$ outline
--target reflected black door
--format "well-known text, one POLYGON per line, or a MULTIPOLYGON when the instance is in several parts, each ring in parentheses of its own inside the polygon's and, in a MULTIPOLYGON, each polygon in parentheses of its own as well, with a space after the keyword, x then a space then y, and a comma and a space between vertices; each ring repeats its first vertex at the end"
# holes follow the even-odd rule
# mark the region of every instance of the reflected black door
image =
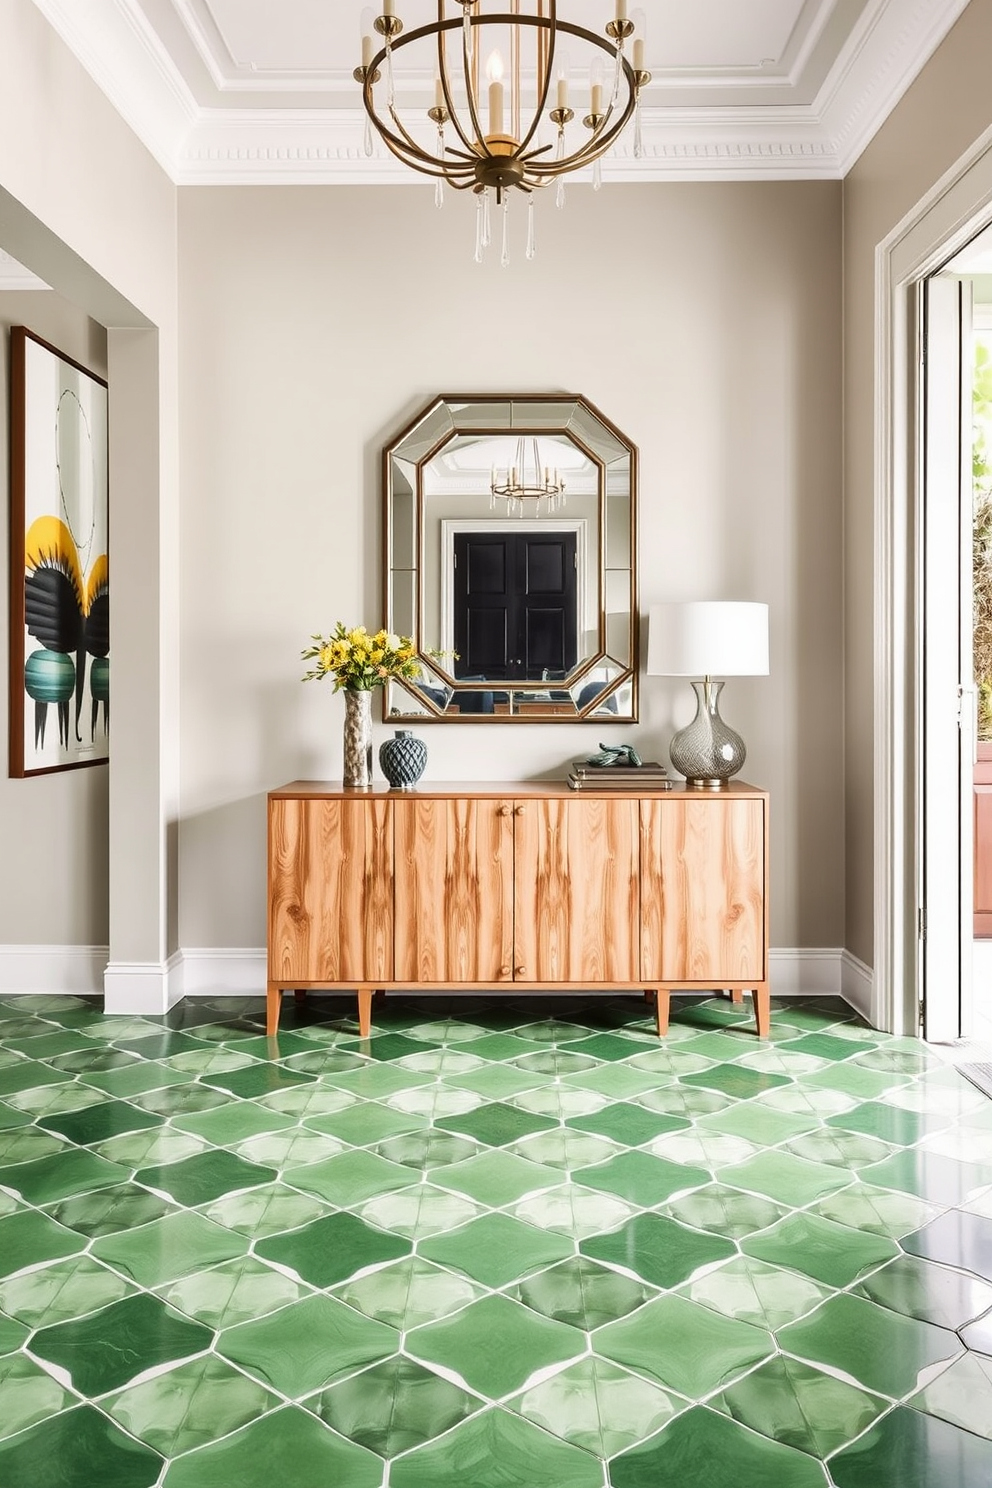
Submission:
POLYGON ((561 674, 574 668, 577 658, 577 609, 576 534, 572 532, 522 532, 456 533, 454 540, 454 644, 460 658, 455 664, 455 677, 515 680, 540 680, 546 671, 561 674))

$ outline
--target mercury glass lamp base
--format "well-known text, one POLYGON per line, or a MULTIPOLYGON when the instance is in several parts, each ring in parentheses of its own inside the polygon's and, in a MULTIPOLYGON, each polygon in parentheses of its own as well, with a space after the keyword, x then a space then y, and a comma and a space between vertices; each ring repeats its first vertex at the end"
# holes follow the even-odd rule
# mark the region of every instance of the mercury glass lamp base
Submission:
POLYGON ((743 739, 722 720, 717 702, 724 683, 707 680, 692 683, 697 699, 697 712, 692 722, 673 737, 670 747, 670 755, 673 768, 686 777, 687 785, 697 789, 720 789, 725 787, 730 778, 739 772, 745 762, 746 750, 743 739))

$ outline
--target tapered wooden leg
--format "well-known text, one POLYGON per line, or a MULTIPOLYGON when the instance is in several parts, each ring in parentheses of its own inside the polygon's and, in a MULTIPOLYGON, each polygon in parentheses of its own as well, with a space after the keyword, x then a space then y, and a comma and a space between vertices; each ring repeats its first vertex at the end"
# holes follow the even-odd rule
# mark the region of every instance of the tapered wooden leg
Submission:
POLYGON ((357 991, 359 1015, 359 1032, 361 1038, 369 1038, 371 1033, 371 1008, 374 989, 370 987, 359 987, 357 991))
POLYGON ((266 1036, 273 1037, 277 1031, 281 1006, 282 992, 281 988, 268 984, 266 998, 266 1036))
POLYGON ((767 1038, 770 1033, 770 988, 767 981, 754 988, 751 994, 757 1030, 759 1038, 767 1038))
POLYGON ((656 1019, 657 1032, 659 1037, 663 1037, 668 1031, 670 1012, 670 1004, 671 994, 669 989, 657 989, 655 993, 656 1019))
POLYGON ((739 988, 731 989, 731 999, 733 1003, 740 1004, 743 1002, 743 989, 739 988))

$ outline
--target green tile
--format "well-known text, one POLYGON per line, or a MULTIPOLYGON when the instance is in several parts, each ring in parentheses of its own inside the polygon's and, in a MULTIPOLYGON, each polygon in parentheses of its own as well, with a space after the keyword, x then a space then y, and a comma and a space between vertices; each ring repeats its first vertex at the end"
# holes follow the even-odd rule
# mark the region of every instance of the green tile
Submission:
POLYGON ((674 1078, 670 1072, 660 1072, 636 1068, 628 1062, 620 1064, 604 1064, 590 1070, 573 1073, 566 1077, 568 1085, 574 1088, 588 1090, 605 1096, 612 1101, 630 1101, 645 1093, 670 1083, 674 1078))
POLYGON ((726 1110, 700 1117, 698 1123, 699 1130, 717 1132, 739 1137, 749 1142, 763 1146, 774 1146, 807 1132, 818 1126, 819 1118, 811 1113, 803 1115, 769 1108, 764 1101, 739 1103, 726 1110))
POLYGON ((914 1410, 899 1407, 878 1422, 871 1430, 831 1460, 831 1475, 838 1488, 973 1488, 992 1481, 992 1444, 947 1422, 914 1410))
POLYGON ((611 1457, 660 1430, 684 1404, 649 1381, 631 1375, 608 1361, 591 1356, 535 1385, 509 1403, 510 1407, 554 1435, 600 1457, 611 1457))
POLYGON ((780 1330, 779 1346, 790 1354, 840 1372, 871 1390, 899 1399, 920 1386, 922 1376, 940 1362, 948 1362, 963 1350, 955 1333, 896 1313, 861 1298, 841 1293, 829 1299, 810 1316, 780 1330))
POLYGON ((202 1208, 205 1217, 226 1228, 245 1235, 258 1238, 301 1227, 320 1217, 327 1212, 324 1203, 294 1189, 288 1189, 280 1184, 272 1184, 225 1196, 202 1208))
POLYGON ((925 1152, 917 1148, 894 1153, 882 1162, 861 1169, 859 1175, 864 1182, 913 1194, 930 1203, 945 1207, 963 1205, 992 1183, 992 1168, 984 1168, 925 1152))
POLYGON ((428 1365, 456 1374, 469 1388, 494 1401, 524 1388, 535 1374, 553 1365, 572 1361, 586 1352, 586 1337, 576 1329, 541 1316, 501 1295, 482 1298, 453 1316, 415 1329, 406 1336, 406 1352, 428 1365))
POLYGON ((107 1488, 150 1488, 158 1482, 163 1464, 161 1457, 123 1433, 99 1410, 87 1404, 43 1421, 14 1437, 0 1443, 0 1480, 10 1488, 67 1488, 99 1482, 107 1488))
POLYGON ((12 1354, 5 1358, 0 1358, 0 1396, 3 1400, 3 1411, 0 1415, 0 1438, 13 1436, 75 1404, 77 1400, 50 1375, 24 1355, 12 1354))
POLYGON ((318 1219, 290 1233, 272 1236, 255 1244, 255 1253, 263 1259, 288 1268, 312 1285, 322 1289, 329 1287, 370 1266, 393 1260, 409 1253, 411 1247, 407 1240, 372 1228, 350 1213, 336 1213, 318 1219))
POLYGON ((835 1037, 828 1033, 810 1033, 788 1042, 782 1046, 791 1051, 808 1054, 817 1058, 834 1061, 846 1060, 864 1051, 868 1046, 861 1042, 853 1042, 835 1037))
POLYGON ((607 1192, 584 1188, 576 1183, 566 1183, 532 1195, 512 1205, 511 1212, 517 1218, 542 1230, 552 1230, 576 1239, 582 1239, 617 1227, 635 1215, 635 1207, 607 1192))
POLYGON ((509 1148, 512 1153, 544 1166, 576 1170, 600 1165, 623 1150, 614 1142, 566 1128, 555 1128, 523 1139, 509 1148))
POLYGON ((764 1436, 823 1459, 861 1434, 888 1408, 888 1402, 794 1359, 780 1357, 770 1360, 711 1401, 709 1405, 764 1436))
POLYGON ((0 1169, 0 1185, 14 1190, 28 1203, 42 1205, 70 1195, 120 1183, 130 1176, 126 1168, 109 1162, 85 1150, 69 1149, 34 1161, 0 1169))
POLYGON ((170 1195, 176 1202, 189 1207, 200 1205, 229 1193, 268 1183, 277 1177, 277 1168, 249 1162, 226 1150, 207 1150, 179 1162, 143 1169, 135 1174, 137 1182, 170 1195))
POLYGON ((401 1164, 393 1163, 375 1154, 357 1148, 324 1161, 290 1169, 282 1175, 287 1185, 318 1196, 340 1207, 350 1207, 369 1197, 410 1185, 412 1176, 409 1169, 401 1164))
POLYGON ((573 1174, 574 1180, 585 1186, 604 1190, 645 1207, 656 1206, 675 1194, 711 1182, 711 1174, 706 1169, 670 1161, 638 1151, 621 1154, 600 1165, 580 1169, 573 1174))
POLYGON ((306 1289, 299 1283, 251 1256, 242 1256, 206 1270, 196 1272, 162 1289, 161 1296, 166 1303, 177 1311, 213 1329, 228 1327, 257 1318, 297 1301, 306 1294, 306 1289))
POLYGON ((804 1078, 804 1088, 833 1090, 854 1097, 860 1101, 869 1101, 900 1084, 906 1083, 908 1076, 871 1070, 850 1062, 840 1062, 804 1078))
POLYGON ((68 1144, 60 1137, 33 1126, 27 1130, 17 1127, 0 1132, 0 1168, 34 1161, 68 1149, 68 1144))
POLYGON ((279 1403, 278 1398, 219 1359, 207 1355, 123 1391, 102 1404, 121 1428, 167 1457, 175 1457, 229 1435, 279 1403))
POLYGON ((514 1066, 494 1064, 484 1064, 478 1070, 465 1074, 446 1075, 446 1082, 451 1086, 473 1092, 489 1101, 501 1101, 528 1089, 532 1089, 549 1082, 549 1077, 519 1070, 514 1066))
POLYGON ((76 1031, 52 1030, 45 1032, 36 1032, 27 1037, 4 1038, 5 1047, 11 1051, 17 1050, 29 1058, 36 1060, 44 1060, 53 1056, 82 1048, 92 1047, 91 1040, 84 1034, 76 1031))
POLYGON ((862 1134, 834 1129, 821 1128, 792 1139, 785 1144, 785 1150, 812 1161, 830 1163, 839 1167, 856 1169, 882 1161, 894 1151, 890 1145, 862 1134))
POLYGON ((219 1090, 211 1089, 203 1085, 187 1083, 163 1088, 154 1088, 134 1096, 134 1103, 149 1111, 168 1117, 210 1110, 227 1104, 227 1097, 219 1090))
POLYGON ((662 1134, 688 1128, 690 1123, 686 1118, 650 1111, 639 1105, 624 1102, 610 1105, 599 1111, 570 1119, 566 1124, 572 1128, 605 1136, 621 1144, 632 1147, 639 1146, 662 1134))
POLYGON ((245 1239, 197 1214, 180 1212, 149 1223, 136 1230, 100 1238, 92 1244, 92 1254, 125 1274, 144 1287, 155 1287, 209 1265, 243 1253, 248 1246, 245 1239))
POLYGON ((931 1133, 946 1128, 948 1124, 947 1118, 900 1108, 882 1101, 864 1103, 845 1113, 828 1118, 827 1125, 866 1134, 900 1146, 912 1145, 931 1133))
POLYGON ((719 1175, 720 1180, 728 1185, 759 1193, 790 1206, 804 1206, 850 1182, 850 1175, 831 1165, 815 1163, 783 1151, 771 1151, 761 1153, 736 1166, 724 1168, 719 1175))
POLYGON ((725 1416, 701 1406, 683 1413, 652 1440, 619 1456, 610 1465, 612 1488, 654 1488, 668 1483, 703 1484, 708 1488, 798 1488, 824 1488, 823 1468, 809 1455, 750 1431, 725 1416))
POLYGON ((548 1130, 557 1124, 553 1119, 532 1114, 504 1103, 486 1103, 465 1114, 443 1117, 436 1122, 437 1126, 491 1146, 507 1145, 535 1132, 548 1130))
MULTIPOLYGON (((87 1083, 115 1098, 128 1099, 169 1087, 191 1084, 193 1078, 190 1074, 174 1070, 162 1065, 141 1063, 105 1072, 92 1072, 87 1075, 87 1083)), ((148 1105, 146 1109, 153 1110, 154 1106, 148 1105)))
POLYGON ((737 1256, 726 1264, 695 1279, 682 1289, 691 1300, 726 1316, 774 1331, 807 1314, 831 1295, 830 1289, 807 1276, 746 1256, 737 1256))
POLYGON ((502 1213, 484 1215, 455 1231, 427 1239, 418 1244, 418 1252, 427 1258, 471 1277, 487 1286, 496 1288, 539 1268, 560 1260, 573 1252, 572 1242, 558 1235, 542 1231, 502 1213))
POLYGON ((700 1072, 681 1076, 682 1084, 715 1090, 737 1099, 750 1099, 791 1083, 789 1077, 751 1069, 735 1064, 720 1064, 700 1072))
POLYGON ((358 1096, 321 1084, 297 1087, 260 1098, 248 1108, 262 1113, 270 1111, 302 1120, 309 1117, 333 1113, 358 1104, 358 1096))
POLYGON ((567 1082, 560 1082, 525 1091, 509 1099, 508 1103, 518 1109, 559 1121, 563 1121, 597 1112, 607 1104, 607 1097, 592 1091, 575 1087, 567 1082))
POLYGON ((645 1092, 637 1098, 637 1103, 651 1110, 691 1119, 697 1116, 724 1110, 733 1105, 731 1098, 719 1092, 681 1085, 661 1088, 645 1092))
POLYGON ((137 1062, 136 1056, 111 1048, 95 1045, 92 1047, 57 1056, 50 1061, 54 1068, 70 1074, 82 1074, 101 1072, 124 1068, 137 1062))
POLYGON ((970 1352, 956 1361, 908 1402, 912 1407, 992 1441, 992 1358, 970 1352))
POLYGON ((374 1102, 363 1102, 338 1112, 310 1118, 307 1124, 310 1129, 354 1146, 373 1146, 391 1137, 417 1130, 423 1126, 423 1118, 394 1110, 374 1102))
POLYGON ((176 1130, 193 1135, 217 1146, 231 1146, 261 1134, 292 1128, 296 1124, 292 1117, 257 1103, 237 1102, 210 1111, 174 1118, 172 1125, 176 1130))
POLYGON ((430 1075, 400 1068, 386 1063, 367 1063, 360 1068, 324 1076, 324 1084, 367 1100, 385 1099, 400 1092, 412 1091, 434 1083, 430 1075))
MULTIPOLYGON (((436 1123, 442 1118, 461 1116, 474 1111, 484 1104, 482 1097, 468 1090, 431 1082, 430 1083, 392 1092, 385 1096, 385 1103, 390 1109, 406 1115, 420 1117, 422 1124, 436 1123)), ((396 1067, 378 1066, 378 1072, 386 1074, 396 1074, 396 1067)))
POLYGON ((583 1240, 579 1247, 582 1254, 632 1272, 650 1284, 662 1288, 676 1287, 703 1268, 736 1254, 733 1243, 720 1237, 690 1229, 665 1216, 654 1214, 641 1214, 631 1219, 617 1230, 583 1240))
POLYGON ((489 1068, 485 1061, 470 1053, 448 1049, 428 1044, 424 1050, 404 1055, 396 1062, 405 1068, 431 1074, 441 1079, 449 1080, 455 1077, 489 1068))
POLYGON ((540 1053, 544 1051, 544 1043, 511 1034, 490 1034, 464 1042, 456 1042, 450 1046, 453 1050, 467 1052, 474 1056, 488 1061, 499 1062, 508 1061, 530 1053, 540 1053))
POLYGON ((655 1075, 660 1078, 664 1077, 684 1079, 691 1074, 701 1072, 713 1066, 713 1062, 702 1055, 689 1052, 680 1046, 672 1046, 667 1043, 635 1055, 629 1062, 629 1068, 644 1073, 655 1075))
POLYGON ((441 1439, 418 1448, 393 1463, 390 1470, 390 1488, 468 1488, 507 1488, 512 1483, 534 1488, 602 1488, 602 1467, 588 1452, 565 1443, 510 1411, 491 1409, 470 1418, 441 1439))
POLYGON ((107 1101, 80 1111, 44 1117, 39 1124, 79 1145, 90 1145, 120 1134, 159 1125, 162 1119, 125 1101, 107 1101))
POLYGON ((602 1033, 592 1035, 576 1041, 557 1043, 557 1048, 564 1052, 589 1056, 598 1061, 620 1061, 628 1059, 641 1051, 641 1045, 631 1040, 614 1034, 602 1033))
POLYGON ((86 1243, 84 1237, 55 1223, 46 1216, 32 1211, 22 1211, 0 1218, 0 1277, 9 1276, 27 1267, 75 1253, 83 1249, 86 1243))
POLYGON ((438 1132, 430 1128, 397 1136, 380 1142, 375 1149, 378 1155, 392 1163, 398 1163, 416 1170, 424 1171, 465 1161, 482 1150, 476 1143, 448 1132, 438 1132))
POLYGON ((86 1236, 94 1237, 131 1229, 174 1212, 174 1206, 162 1198, 135 1184, 122 1184, 110 1188, 79 1194, 62 1202, 49 1206, 47 1212, 57 1222, 86 1236))
POLYGON ((482 1213, 481 1206, 465 1197, 422 1183, 398 1191, 383 1193, 369 1200, 360 1207, 359 1214, 363 1220, 379 1229, 421 1241, 427 1237, 457 1229, 482 1213))
POLYGON ((116 1047, 129 1051, 148 1061, 163 1060, 188 1051, 202 1054, 211 1052, 203 1043, 183 1033, 169 1030, 156 1033, 147 1032, 137 1037, 127 1037, 115 1040, 116 1047))
POLYGON ((903 1047, 897 1049, 890 1044, 860 1056, 856 1062, 865 1068, 908 1075, 915 1075, 938 1066, 940 1062, 937 1056, 928 1052, 915 1040, 905 1041, 903 1047))
POLYGON ((282 1090, 298 1084, 310 1083, 316 1078, 312 1075, 292 1071, 279 1064, 259 1062, 227 1073, 219 1072, 207 1074, 202 1077, 202 1084, 244 1099, 256 1098, 282 1090))
POLYGON ((483 1402, 414 1361, 395 1357, 337 1384, 307 1404, 319 1417, 343 1436, 388 1459, 438 1437, 480 1409, 483 1402))
POLYGON ((930 1262, 914 1255, 901 1255, 865 1280, 853 1290, 855 1295, 862 1296, 900 1313, 947 1328, 957 1330, 992 1309, 992 1285, 966 1272, 930 1262))
POLYGON ((759 1147, 741 1137, 700 1127, 665 1135, 653 1140, 648 1147, 649 1153, 684 1165, 697 1164, 713 1171, 730 1164, 742 1162, 758 1153, 759 1147))
POLYGON ((28 1337, 29 1330, 19 1323, 10 1318, 0 1316, 0 1354, 5 1355, 16 1353, 28 1337))
POLYGON ((922 1229, 903 1238, 901 1247, 906 1251, 942 1264, 959 1266, 992 1283, 992 1219, 968 1212, 941 1214, 922 1229))
POLYGON ((367 1317, 335 1299, 316 1294, 261 1318, 221 1331, 216 1346, 217 1352, 268 1386, 295 1400, 398 1351, 400 1336, 394 1329, 367 1317))
POLYGON ((233 1488, 270 1488, 274 1482, 291 1482, 302 1488, 323 1484, 352 1488, 379 1488, 382 1478, 382 1460, 326 1428, 315 1416, 292 1405, 267 1415, 227 1437, 171 1463, 165 1481, 167 1488, 233 1488))
POLYGON ((6 1131, 23 1126, 30 1123, 31 1117, 29 1113, 18 1110, 4 1102, 0 1102, 0 1131, 6 1131))
POLYGON ((921 1227, 940 1210, 909 1194, 889 1190, 859 1181, 844 1189, 825 1196, 812 1206, 812 1211, 842 1224, 897 1239, 921 1227))
POLYGON ((204 1150, 206 1145, 202 1139, 164 1125, 157 1125, 143 1131, 125 1133, 98 1144, 94 1150, 102 1157, 131 1169, 137 1170, 180 1161, 204 1150))
POLYGON ((23 1272, 0 1283, 0 1309, 33 1328, 43 1323, 49 1324, 84 1315, 119 1300, 133 1290, 123 1278, 84 1255, 78 1255, 43 1268, 23 1272))
POLYGON ((797 1052, 789 1048, 787 1042, 777 1042, 750 1052, 737 1060, 744 1067, 778 1074, 789 1075, 797 1078, 825 1068, 828 1062, 811 1055, 797 1052))
POLYGON ((640 1280, 602 1265, 585 1256, 572 1256, 547 1269, 521 1280, 507 1291, 507 1295, 535 1311, 563 1323, 588 1331, 625 1316, 655 1295, 654 1289, 640 1280))
POLYGON ((68 1077, 42 1062, 24 1059, 17 1063, 0 1068, 0 1096, 8 1097, 13 1094, 61 1083, 68 1077))
POLYGON ((687 1225, 735 1239, 740 1239, 756 1231, 765 1229, 783 1216, 785 1212, 782 1207, 760 1196, 715 1183, 668 1201, 664 1211, 687 1225))
POLYGON ((488 1207, 499 1208, 521 1199, 524 1195, 557 1186, 562 1178, 558 1171, 538 1165, 499 1149, 490 1149, 463 1162, 445 1166, 434 1173, 433 1181, 439 1186, 465 1195, 488 1207))
POLYGON ((762 1098, 761 1105, 766 1109, 814 1118, 817 1123, 827 1117, 853 1108, 858 1102, 853 1095, 837 1090, 811 1086, 805 1078, 803 1082, 769 1092, 762 1098))
POLYGON ((335 1290, 335 1295, 350 1306, 403 1332, 457 1311, 483 1295, 483 1289, 468 1278, 437 1267, 420 1256, 411 1256, 394 1264, 364 1275, 358 1275, 335 1290))
POLYGON ((63 1322, 39 1330, 32 1338, 32 1353, 68 1372, 75 1389, 93 1397, 120 1387, 153 1367, 201 1353, 212 1345, 212 1331, 173 1312, 160 1300, 143 1292, 126 1298, 84 1318, 63 1322))
POLYGON ((897 1245, 888 1239, 862 1231, 855 1231, 813 1214, 800 1212, 790 1214, 770 1228, 743 1241, 741 1247, 744 1252, 775 1265, 796 1269, 831 1287, 846 1287, 870 1270, 875 1269, 899 1254, 897 1245))
POLYGON ((772 1337, 761 1328, 731 1319, 677 1295, 666 1295, 651 1301, 630 1316, 604 1326, 593 1335, 594 1352, 691 1398, 699 1398, 728 1383, 775 1352, 772 1337))

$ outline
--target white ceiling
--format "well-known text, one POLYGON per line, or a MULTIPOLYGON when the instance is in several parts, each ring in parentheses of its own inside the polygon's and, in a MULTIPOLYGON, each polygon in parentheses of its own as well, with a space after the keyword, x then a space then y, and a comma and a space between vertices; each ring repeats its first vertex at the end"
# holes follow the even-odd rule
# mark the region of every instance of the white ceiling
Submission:
MULTIPOLYGON (((34 0, 36 4, 176 183, 184 184, 291 182, 360 183, 420 180, 380 148, 370 160, 362 149, 364 114, 352 71, 360 58, 361 0, 34 0)), ((617 152, 604 163, 604 178, 617 180, 837 178, 844 175, 964 8, 968 0, 646 0, 646 65, 653 77, 643 96, 645 156, 634 160, 628 130, 617 152)), ((613 0, 559 0, 559 16, 600 33, 613 12, 613 0)), ((437 0, 395 0, 406 30, 436 18, 437 0)), ((423 110, 434 101, 430 68, 403 80, 404 97, 423 110)), ((460 6, 447 0, 447 16, 461 15, 460 6)))

